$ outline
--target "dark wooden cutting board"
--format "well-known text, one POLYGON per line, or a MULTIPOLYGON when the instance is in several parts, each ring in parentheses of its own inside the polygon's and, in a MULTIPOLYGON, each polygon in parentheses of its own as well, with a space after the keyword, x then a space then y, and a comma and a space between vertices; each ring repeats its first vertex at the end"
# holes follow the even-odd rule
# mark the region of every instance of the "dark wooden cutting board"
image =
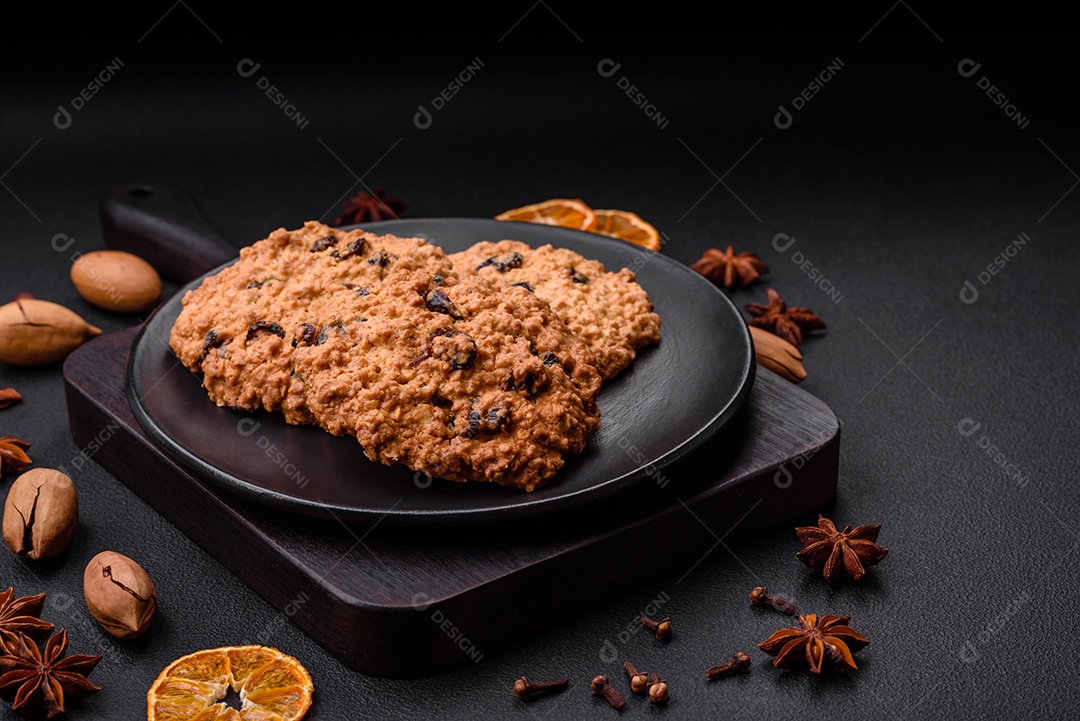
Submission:
POLYGON ((762 370, 740 415, 701 450, 657 474, 655 480, 571 512, 525 520, 430 529, 359 526, 290 514, 238 497, 196 479, 158 448, 135 421, 125 395, 125 365, 136 328, 95 339, 72 354, 63 366, 70 420, 74 441, 86 448, 107 427, 112 437, 92 457, 342 661, 361 672, 392 678, 429 675, 490 650, 660 575, 684 573, 723 537, 726 544, 788 521, 826 503, 836 492, 839 456, 839 422, 826 404, 769 372, 762 370))

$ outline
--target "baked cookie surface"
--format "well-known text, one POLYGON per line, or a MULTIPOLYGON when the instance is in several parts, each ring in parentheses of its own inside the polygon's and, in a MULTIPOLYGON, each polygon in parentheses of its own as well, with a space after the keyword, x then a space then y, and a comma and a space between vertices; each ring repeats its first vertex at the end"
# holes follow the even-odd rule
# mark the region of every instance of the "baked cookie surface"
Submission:
POLYGON ((315 423, 336 435, 355 435, 369 458, 456 481, 481 480, 532 490, 545 484, 562 466, 564 454, 581 452, 601 421, 596 399, 601 382, 594 354, 538 296, 521 287, 476 276, 459 281, 446 254, 422 240, 341 231, 313 222, 294 232, 281 229, 242 251, 239 260, 184 295, 183 310, 171 330, 170 346, 186 367, 201 375, 209 398, 223 407, 282 412, 289 423, 315 423))
POLYGON ((521 241, 503 240, 498 242, 481 242, 464 251, 449 256, 459 276, 478 275, 502 280, 529 290, 548 303, 552 309, 596 354, 598 368, 604 380, 612 378, 634 360, 638 348, 660 341, 660 321, 647 294, 636 281, 635 274, 626 268, 609 273, 599 261, 587 259, 573 251, 546 245, 534 249, 521 241))
POLYGON ((312 423, 316 421, 306 407, 304 385, 292 374, 291 355, 296 343, 320 323, 324 308, 337 294, 356 295, 367 293, 397 275, 422 269, 429 274, 453 274, 452 267, 443 251, 421 239, 378 236, 357 230, 346 232, 313 221, 296 230, 278 229, 263 240, 241 250, 239 261, 206 279, 183 297, 183 309, 171 332, 169 345, 187 368, 203 375, 203 386, 216 404, 246 410, 282 411, 290 423, 312 423))
POLYGON ((333 433, 355 435, 369 458, 388 464, 399 462, 415 470, 456 481, 485 480, 531 491, 545 484, 562 466, 564 454, 580 452, 601 423, 595 399, 601 382, 590 351, 540 299, 524 289, 478 277, 437 279, 421 271, 382 285, 365 295, 337 295, 326 309, 326 323, 315 342, 298 344, 292 356, 293 369, 308 391, 308 406, 322 427, 333 433))

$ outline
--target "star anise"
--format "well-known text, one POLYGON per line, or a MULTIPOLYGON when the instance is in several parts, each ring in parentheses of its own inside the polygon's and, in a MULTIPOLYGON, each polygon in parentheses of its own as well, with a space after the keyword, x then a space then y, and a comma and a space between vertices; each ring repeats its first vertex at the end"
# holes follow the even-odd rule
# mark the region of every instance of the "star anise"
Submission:
POLYGON ((386 195, 382 189, 376 189, 373 194, 363 189, 345 203, 342 213, 335 222, 337 226, 394 219, 407 207, 400 199, 386 195))
POLYGON ((0 594, 0 653, 14 653, 18 646, 20 634, 28 637, 35 642, 44 641, 52 632, 54 625, 40 619, 46 593, 40 593, 34 596, 15 598, 13 589, 10 588, 0 594))
POLYGON ((881 525, 861 525, 853 530, 849 525, 839 532, 831 520, 819 515, 818 525, 814 527, 799 527, 794 529, 805 548, 797 554, 798 558, 812 568, 823 568, 823 575, 831 583, 837 581, 845 573, 853 579, 858 581, 865 573, 865 566, 876 564, 886 556, 888 549, 876 544, 881 525))
POLYGON ((0 438, 0 475, 19 473, 33 463, 26 452, 32 444, 17 438, 8 436, 0 438))
POLYGON ((835 670, 844 671, 858 669, 851 654, 860 650, 869 644, 868 640, 848 626, 850 616, 824 615, 819 620, 815 613, 798 617, 798 626, 790 628, 781 629, 759 644, 759 648, 770 656, 776 656, 773 665, 779 668, 792 668, 806 664, 811 672, 819 675, 822 671, 827 657, 835 670))
POLYGON ((15 388, 0 388, 0 409, 6 408, 21 400, 22 397, 15 388))
POLYGON ((770 270, 759 257, 749 251, 735 254, 733 246, 729 245, 725 252, 715 248, 705 251, 699 260, 690 267, 716 284, 721 284, 726 288, 748 285, 770 270))
POLYGON ((800 307, 788 307, 786 303, 775 290, 770 288, 767 292, 768 304, 752 303, 745 304, 744 308, 752 315, 749 325, 770 331, 797 346, 802 342, 804 332, 816 329, 822 329, 826 327, 824 322, 808 309, 800 307))
POLYGON ((86 678, 103 657, 99 655, 74 655, 65 658, 67 643, 66 630, 62 630, 47 641, 43 651, 31 640, 23 636, 11 656, 0 656, 0 697, 12 702, 12 711, 22 715, 44 712, 47 719, 54 719, 65 715, 67 702, 81 700, 101 689, 86 678))

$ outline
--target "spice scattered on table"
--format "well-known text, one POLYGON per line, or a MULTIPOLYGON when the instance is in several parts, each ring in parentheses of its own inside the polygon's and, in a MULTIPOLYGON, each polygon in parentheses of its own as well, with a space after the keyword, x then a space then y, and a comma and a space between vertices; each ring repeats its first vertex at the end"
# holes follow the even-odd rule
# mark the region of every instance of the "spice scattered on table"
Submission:
POLYGON ((10 436, 0 437, 0 476, 8 474, 15 474, 20 473, 28 467, 33 462, 26 452, 32 446, 29 442, 10 436))
POLYGON ((47 641, 43 650, 28 637, 22 636, 10 655, 0 657, 0 697, 12 703, 12 710, 21 715, 34 715, 54 719, 64 716, 70 702, 81 700, 102 689, 86 679, 103 657, 99 655, 74 655, 65 657, 68 643, 66 630, 62 630, 47 641))
POLYGON ((721 679, 736 673, 744 672, 749 670, 751 661, 749 656, 743 652, 735 652, 731 660, 723 664, 716 665, 705 670, 706 679, 713 680, 721 679))
POLYGON ((83 587, 85 600, 91 614, 108 633, 118 638, 129 639, 142 635, 150 626, 156 612, 157 604, 155 585, 144 569, 132 559, 122 554, 111 551, 103 551, 90 560, 85 569, 83 587))
POLYGON ((638 670, 633 663, 626 661, 624 665, 630 684, 631 690, 635 693, 645 693, 648 688, 648 675, 638 670))
POLYGON ((793 668, 805 665, 815 674, 819 674, 827 667, 825 662, 830 662, 834 670, 842 671, 858 669, 851 654, 860 650, 870 643, 867 639, 848 626, 850 616, 825 615, 819 618, 815 613, 798 617, 798 626, 791 628, 781 629, 759 644, 759 648, 770 656, 775 656, 773 666, 780 668, 793 668))
POLYGON ((387 220, 396 220, 407 207, 405 203, 397 198, 386 194, 383 189, 376 189, 373 193, 362 190, 346 201, 342 212, 335 222, 337 226, 365 223, 387 220))
POLYGON ((514 696, 523 701, 527 701, 535 696, 562 690, 566 688, 569 683, 569 679, 564 678, 551 681, 537 682, 529 682, 526 677, 522 676, 514 682, 513 691, 514 696))
POLYGON ((846 575, 856 581, 865 576, 865 567, 876 564, 886 556, 888 549, 876 544, 881 525, 860 525, 853 530, 849 525, 839 532, 833 521, 820 515, 816 527, 799 527, 794 529, 805 548, 797 554, 798 558, 812 568, 822 568, 824 576, 831 584, 846 575))
POLYGON ((767 587, 762 586, 753 588, 750 594, 750 601, 752 605, 762 607, 770 608, 788 615, 795 615, 798 609, 794 603, 783 598, 778 597, 768 593, 767 587))
POLYGON ((666 703, 669 699, 669 689, 666 679, 661 679, 657 673, 653 672, 649 678, 649 687, 648 689, 650 704, 659 704, 666 703))
POLYGON ((730 289, 751 284, 764 274, 769 272, 767 265, 756 255, 748 251, 736 254, 733 246, 729 245, 725 251, 714 248, 705 251, 698 260, 690 267, 719 286, 730 289))
POLYGON ((670 639, 673 630, 670 618, 664 618, 658 621, 645 616, 638 615, 637 619, 642 625, 648 629, 653 631, 657 640, 666 640, 670 639))
POLYGON ((799 383, 807 377, 807 373, 802 363, 803 355, 794 345, 774 334, 761 328, 750 326, 749 329, 753 342, 757 363, 794 383, 799 383))
POLYGON ((44 593, 16 598, 13 588, 9 588, 0 594, 0 656, 5 652, 14 653, 17 648, 20 636, 25 636, 38 643, 45 641, 53 631, 55 625, 40 619, 46 595, 44 593))
POLYGON ((620 710, 625 707, 625 697, 611 685, 607 674, 595 676, 591 684, 591 695, 600 697, 607 701, 610 706, 616 710, 620 710))
POLYGON ((20 475, 9 489, 5 502, 2 523, 3 537, 10 550, 17 555, 37 560, 57 555, 68 546, 76 529, 78 518, 78 495, 72 480, 64 474, 53 469, 37 468, 20 475))
POLYGON ((177 721, 181 719, 237 719, 241 717, 223 701, 229 689, 236 689, 244 701, 244 719, 256 720, 284 719, 300 721, 311 707, 314 687, 309 673, 297 659, 276 649, 257 645, 247 645, 202 650, 175 660, 161 672, 147 693, 147 721, 177 721), (194 678, 200 679, 196 684, 190 681, 194 678))
POLYGON ((793 306, 789 307, 774 289, 770 288, 766 292, 768 304, 748 303, 743 306, 752 317, 748 322, 750 326, 760 328, 772 332, 796 346, 801 344, 804 333, 817 329, 826 329, 825 323, 807 308, 793 306))
POLYGON ((21 394, 12 387, 0 389, 0 409, 6 408, 22 400, 21 394))
POLYGON ((20 299, 0 307, 0 360, 13 365, 29 366, 51 363, 62 360, 73 350, 88 340, 101 334, 101 330, 87 322, 75 312, 59 304, 35 299, 20 299))

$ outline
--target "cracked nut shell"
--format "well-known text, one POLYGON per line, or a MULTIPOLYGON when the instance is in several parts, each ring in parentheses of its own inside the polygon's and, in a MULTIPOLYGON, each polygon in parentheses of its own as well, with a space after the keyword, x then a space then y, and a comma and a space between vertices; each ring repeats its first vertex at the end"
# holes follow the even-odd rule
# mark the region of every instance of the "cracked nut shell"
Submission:
POLYGON ((0 307, 0 360, 13 365, 29 366, 51 363, 62 360, 73 350, 88 340, 102 333, 101 329, 89 324, 78 314, 64 306, 47 301, 23 298, 0 307))
POLYGON ((78 517, 78 495, 72 480, 64 474, 52 469, 37 468, 20 475, 9 489, 4 508, 2 528, 5 542, 14 553, 37 560, 59 554, 67 547, 75 531, 78 517))
POLYGON ((106 631, 117 638, 126 639, 134 638, 144 633, 150 626, 156 610, 156 589, 148 574, 131 558, 113 551, 103 551, 90 560, 84 572, 84 597, 89 611, 106 631))

